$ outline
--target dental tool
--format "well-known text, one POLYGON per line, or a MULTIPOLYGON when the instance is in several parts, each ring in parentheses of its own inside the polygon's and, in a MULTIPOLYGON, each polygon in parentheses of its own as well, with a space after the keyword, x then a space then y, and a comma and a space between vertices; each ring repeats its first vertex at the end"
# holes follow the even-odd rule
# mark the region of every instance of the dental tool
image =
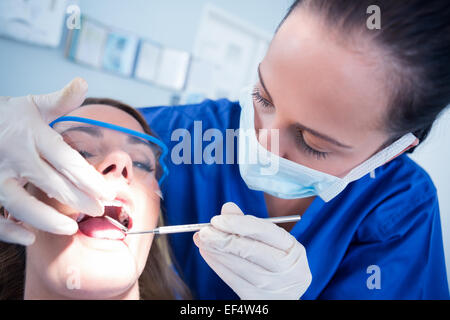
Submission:
POLYGON ((128 228, 127 228, 119 222, 116 220, 110 217, 105 215, 104 217, 112 224, 116 227, 125 232, 129 231, 128 230, 128 228))
MULTIPOLYGON (((195 232, 199 230, 204 227, 211 226, 211 223, 202 223, 198 224, 188 224, 184 225, 164 226, 156 228, 152 230, 142 231, 133 231, 129 232, 127 228, 120 224, 120 228, 128 235, 143 234, 150 234, 148 233, 157 234, 167 234, 189 232, 195 232)), ((288 216, 268 218, 264 219, 265 220, 278 224, 290 222, 295 222, 301 219, 301 215, 291 215, 293 216, 288 216)))

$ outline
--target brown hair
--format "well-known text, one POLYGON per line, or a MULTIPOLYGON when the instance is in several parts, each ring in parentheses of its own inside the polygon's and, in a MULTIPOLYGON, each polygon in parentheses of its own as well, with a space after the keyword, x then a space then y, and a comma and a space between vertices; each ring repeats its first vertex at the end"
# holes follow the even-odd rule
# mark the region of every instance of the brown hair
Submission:
MULTIPOLYGON (((140 294, 140 299, 191 299, 192 297, 189 290, 175 270, 176 264, 166 236, 160 236, 154 238, 145 267, 138 281, 140 294)), ((26 248, 20 245, 6 243, 0 242, 0 299, 23 299, 25 279, 25 256, 26 248)), ((141 114, 134 108, 119 101, 106 98, 88 98, 83 102, 82 106, 95 104, 108 105, 119 109, 133 116, 141 125, 145 133, 155 136, 147 123, 141 114)), ((160 225, 164 225, 163 206, 159 219, 160 225)), ((0 207, 0 215, 4 215, 4 209, 0 207)), ((159 170, 157 165, 157 175, 159 170)))

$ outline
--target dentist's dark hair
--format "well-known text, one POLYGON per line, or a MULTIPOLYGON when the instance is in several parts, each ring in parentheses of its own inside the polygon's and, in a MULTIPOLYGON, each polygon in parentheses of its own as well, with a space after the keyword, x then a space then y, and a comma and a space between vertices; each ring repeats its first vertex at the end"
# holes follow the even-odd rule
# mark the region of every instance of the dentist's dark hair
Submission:
MULTIPOLYGON (((318 16, 328 27, 347 38, 354 36, 361 36, 370 41, 379 46, 384 54, 383 61, 389 69, 389 75, 388 84, 391 89, 389 111, 385 116, 384 125, 391 138, 386 144, 390 143, 408 132, 412 132, 422 143, 428 135, 434 122, 450 102, 450 2, 439 0, 357 0, 295 0, 291 6, 282 23, 296 10, 306 10, 318 16), (367 27, 367 20, 374 12, 367 13, 368 6, 376 5, 380 8, 381 28, 372 30, 367 27)), ((413 152, 413 148, 407 152, 413 152)))

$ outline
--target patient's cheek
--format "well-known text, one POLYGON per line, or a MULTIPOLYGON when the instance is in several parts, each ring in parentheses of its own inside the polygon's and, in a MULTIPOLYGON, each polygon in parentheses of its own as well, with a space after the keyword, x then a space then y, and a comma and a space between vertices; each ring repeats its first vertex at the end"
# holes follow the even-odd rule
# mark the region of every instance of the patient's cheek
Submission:
POLYGON ((59 212, 67 215, 76 213, 77 212, 70 207, 62 204, 60 202, 53 198, 49 198, 46 193, 41 190, 33 185, 29 183, 26 187, 26 190, 33 196, 40 201, 52 207, 59 212))
POLYGON ((158 224, 158 221, 160 213, 160 198, 157 196, 153 196, 155 197, 148 198, 145 206, 146 208, 143 213, 143 218, 144 224, 148 229, 156 228, 158 224))

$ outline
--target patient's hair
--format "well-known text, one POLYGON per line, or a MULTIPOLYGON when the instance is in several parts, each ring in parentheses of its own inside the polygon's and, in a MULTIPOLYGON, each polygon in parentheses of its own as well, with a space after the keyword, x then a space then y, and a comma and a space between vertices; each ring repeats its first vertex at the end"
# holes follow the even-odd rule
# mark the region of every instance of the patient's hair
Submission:
MULTIPOLYGON (((175 261, 166 236, 159 236, 154 238, 145 267, 139 279, 140 299, 188 299, 192 298, 189 290, 175 270, 177 266, 175 261)), ((24 246, 0 242, 0 300, 10 299, 11 300, 23 299, 24 292, 25 278, 26 249, 24 246)), ((147 123, 140 113, 132 107, 116 100, 105 98, 87 98, 81 106, 97 104, 112 106, 119 109, 133 116, 141 125, 145 133, 155 136, 147 123)), ((162 211, 159 218, 160 225, 164 225, 163 206, 161 204, 162 211)), ((0 215, 4 215, 4 208, 0 208, 0 215)), ((157 164, 157 176, 158 172, 159 163, 157 164)))

